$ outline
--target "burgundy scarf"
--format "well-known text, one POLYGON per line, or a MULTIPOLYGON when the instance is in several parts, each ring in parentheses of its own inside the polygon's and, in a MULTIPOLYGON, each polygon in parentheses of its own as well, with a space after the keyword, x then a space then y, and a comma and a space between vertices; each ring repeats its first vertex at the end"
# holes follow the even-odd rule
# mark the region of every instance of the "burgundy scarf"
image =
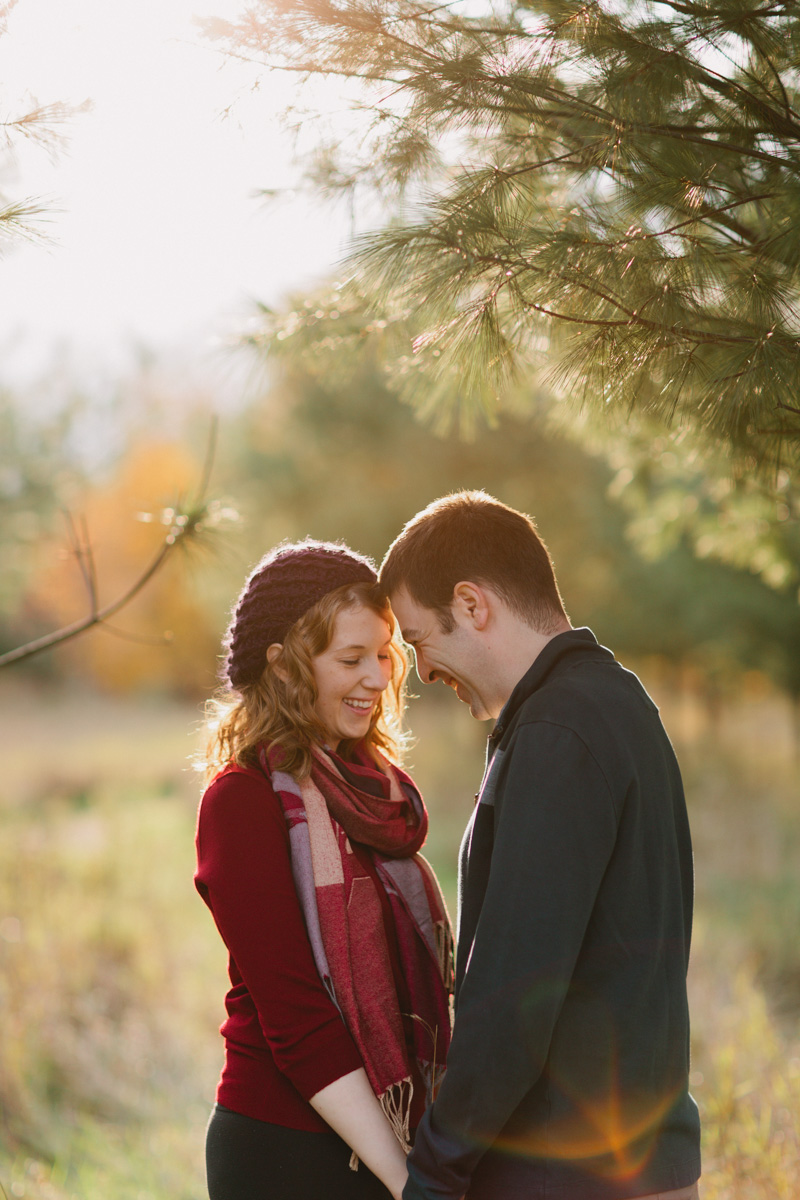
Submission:
POLYGON ((441 1080, 450 1039, 450 998, 453 982, 453 938, 447 911, 434 872, 418 851, 426 838, 428 819, 422 799, 410 778, 381 757, 381 771, 364 757, 339 767, 332 756, 315 746, 311 776, 299 782, 279 769, 280 754, 260 752, 260 761, 282 803, 289 830, 293 874, 317 968, 360 1053, 372 1087, 405 1150, 409 1149, 409 1116, 414 1076, 423 1079, 429 1104, 441 1080), (394 922, 401 967, 410 998, 410 1012, 401 1012, 388 951, 382 907, 371 877, 352 850, 351 839, 369 849, 373 865, 388 898, 394 922))

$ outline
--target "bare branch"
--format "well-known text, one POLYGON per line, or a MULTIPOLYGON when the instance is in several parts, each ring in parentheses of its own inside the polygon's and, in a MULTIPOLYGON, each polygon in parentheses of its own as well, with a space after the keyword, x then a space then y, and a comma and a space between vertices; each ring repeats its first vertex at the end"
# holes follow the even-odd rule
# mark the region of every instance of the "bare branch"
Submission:
POLYGON ((87 590, 91 614, 97 613, 98 605, 96 576, 91 542, 85 517, 81 516, 79 530, 70 511, 64 507, 63 512, 67 528, 68 539, 72 554, 79 568, 87 590))
POLYGON ((147 585, 174 553, 178 546, 186 545, 200 535, 204 518, 208 515, 209 505, 205 498, 214 461, 217 431, 217 417, 211 421, 203 471, 196 499, 189 505, 175 508, 169 528, 161 544, 149 563, 128 588, 112 602, 101 608, 97 604, 97 584, 93 551, 85 521, 81 521, 80 532, 70 513, 66 513, 70 548, 78 564, 89 594, 90 608, 86 616, 49 634, 33 640, 0 656, 0 668, 19 663, 47 650, 71 640, 96 626, 103 626, 116 635, 141 640, 137 635, 131 635, 107 625, 108 620, 129 604, 147 585))
POLYGON ((99 627, 103 631, 123 640, 142 645, 168 646, 174 642, 174 636, 170 631, 166 631, 161 635, 150 635, 138 634, 123 630, 116 626, 109 624, 106 620, 99 627))

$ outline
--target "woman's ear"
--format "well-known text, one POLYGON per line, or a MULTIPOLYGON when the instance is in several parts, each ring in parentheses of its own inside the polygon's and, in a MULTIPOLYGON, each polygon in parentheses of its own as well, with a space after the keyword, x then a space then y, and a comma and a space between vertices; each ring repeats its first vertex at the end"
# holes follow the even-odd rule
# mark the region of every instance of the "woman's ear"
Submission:
POLYGON ((275 673, 282 682, 288 682, 288 673, 283 665, 276 661, 279 657, 283 649, 282 643, 272 643, 267 649, 266 654, 267 663, 274 667, 275 673))

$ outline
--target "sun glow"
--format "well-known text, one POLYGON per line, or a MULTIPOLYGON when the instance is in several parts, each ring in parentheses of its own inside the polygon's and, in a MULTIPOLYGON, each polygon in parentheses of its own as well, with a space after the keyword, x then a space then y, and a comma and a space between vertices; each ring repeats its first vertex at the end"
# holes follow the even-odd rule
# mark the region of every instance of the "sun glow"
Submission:
POLYGON ((573 1164, 584 1172, 594 1170, 606 1180, 620 1183, 634 1180, 649 1162, 665 1119, 681 1095, 683 1083, 654 1095, 626 1093, 620 1083, 616 1050, 609 1039, 605 1084, 594 1095, 586 1095, 572 1083, 563 1079, 552 1079, 553 1088, 569 1100, 570 1114, 549 1121, 545 1129, 517 1137, 502 1137, 494 1142, 494 1149, 519 1157, 556 1159, 573 1164))
POLYGON ((226 60, 201 34, 193 18, 212 15, 234 20, 245 0, 144 0, 134 5, 115 0, 21 0, 7 12, 7 31, 0 39, 3 119, 45 104, 88 105, 68 122, 64 149, 54 157, 32 141, 16 138, 15 161, 3 170, 2 191, 11 198, 42 196, 49 211, 39 230, 52 240, 49 247, 20 244, 3 262, 0 316, 6 343, 26 340, 40 363, 43 345, 59 339, 105 353, 111 343, 133 341, 157 346, 213 331, 220 312, 243 311, 255 297, 274 301, 287 287, 300 287, 324 272, 338 254, 346 223, 295 197, 264 206, 259 190, 291 188, 295 175, 290 142, 275 116, 286 104, 293 84, 243 63, 226 60))

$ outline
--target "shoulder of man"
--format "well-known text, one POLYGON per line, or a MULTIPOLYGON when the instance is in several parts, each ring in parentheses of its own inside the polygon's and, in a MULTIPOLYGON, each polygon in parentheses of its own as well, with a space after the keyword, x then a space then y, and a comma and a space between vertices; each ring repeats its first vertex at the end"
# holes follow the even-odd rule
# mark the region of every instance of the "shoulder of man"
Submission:
POLYGON ((521 703, 506 731, 504 741, 521 725, 544 721, 570 728, 583 737, 592 740, 600 732, 608 732, 609 727, 623 727, 631 713, 657 714, 658 709, 636 675, 611 657, 577 660, 549 677, 521 703))
POLYGON ((610 658, 578 663, 549 678, 523 701, 504 730, 484 785, 481 799, 488 803, 501 802, 507 776, 516 755, 524 746, 527 752, 533 742, 541 755, 570 753, 569 746, 586 751, 614 792, 625 789, 632 776, 638 772, 643 756, 653 755, 668 740, 660 720, 657 707, 634 674, 610 658), (563 739, 564 730, 572 736, 563 739))

